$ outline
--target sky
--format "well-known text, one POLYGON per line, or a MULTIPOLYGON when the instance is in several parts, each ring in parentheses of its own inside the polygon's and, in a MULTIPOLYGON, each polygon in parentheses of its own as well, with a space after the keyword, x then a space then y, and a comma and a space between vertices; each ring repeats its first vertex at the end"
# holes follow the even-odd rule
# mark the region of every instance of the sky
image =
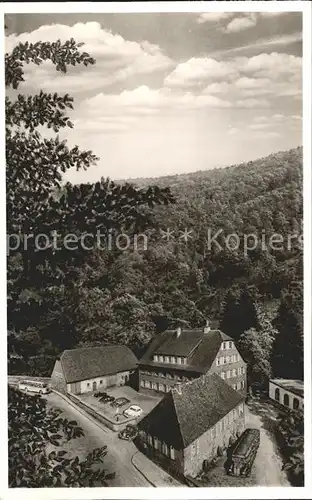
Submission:
POLYGON ((62 132, 62 138, 66 138, 70 146, 77 145, 82 149, 92 150, 100 159, 97 165, 83 172, 70 172, 66 177, 73 182, 94 182, 103 176, 118 179, 171 175, 235 164, 301 145, 302 111, 302 22, 301 13, 273 12, 211 13, 113 14, 10 14, 6 16, 6 52, 10 52, 17 43, 74 39, 85 44, 82 48, 97 60, 94 66, 69 68, 67 75, 56 72, 52 64, 47 62, 38 67, 30 64, 25 67, 25 82, 18 88, 21 93, 33 93, 42 90, 49 92, 68 93, 74 97, 74 109, 69 115, 75 127, 62 132))

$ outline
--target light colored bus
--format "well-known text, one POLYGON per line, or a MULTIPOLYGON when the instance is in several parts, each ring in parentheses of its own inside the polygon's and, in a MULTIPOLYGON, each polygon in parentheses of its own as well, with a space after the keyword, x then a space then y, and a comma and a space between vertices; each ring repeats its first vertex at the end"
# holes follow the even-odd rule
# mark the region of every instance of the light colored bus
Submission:
POLYGON ((19 390, 26 392, 32 392, 40 394, 46 394, 51 392, 50 388, 49 388, 48 384, 39 381, 29 380, 23 380, 25 381, 20 381, 18 385, 19 390))

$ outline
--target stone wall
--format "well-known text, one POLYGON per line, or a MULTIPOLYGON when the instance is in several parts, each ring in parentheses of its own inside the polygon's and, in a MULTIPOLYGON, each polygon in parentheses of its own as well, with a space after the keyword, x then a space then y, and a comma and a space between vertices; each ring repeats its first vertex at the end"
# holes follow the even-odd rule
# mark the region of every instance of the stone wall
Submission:
POLYGON ((236 440, 242 433, 245 429, 246 413, 244 402, 233 410, 215 425, 203 434, 195 441, 184 450, 184 470, 183 472, 185 476, 195 477, 202 469, 204 460, 210 461, 218 455, 218 448, 223 450, 229 447, 231 439, 236 440))

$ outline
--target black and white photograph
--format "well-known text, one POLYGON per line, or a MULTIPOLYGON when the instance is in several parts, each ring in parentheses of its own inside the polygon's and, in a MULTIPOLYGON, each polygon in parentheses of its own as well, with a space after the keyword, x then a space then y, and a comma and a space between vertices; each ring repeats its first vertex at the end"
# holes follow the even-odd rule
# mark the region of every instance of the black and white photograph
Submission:
MULTIPOLYGON (((6 244, 3 309, 3 327, 7 332, 2 359, 5 402, 2 409, 4 469, 1 477, 4 499, 32 490, 57 488, 59 499, 75 498, 73 488, 156 488, 168 488, 167 499, 175 488, 182 488, 179 498, 196 498, 189 488, 205 488, 206 498, 213 497, 213 488, 229 488, 226 498, 241 498, 240 488, 270 487, 283 498, 307 498, 311 464, 311 296, 311 261, 310 234, 306 222, 311 216, 311 136, 311 102, 309 94, 311 7, 309 2, 256 2, 203 2, 187 9, 131 6, 89 3, 91 9, 52 5, 45 10, 40 4, 4 5, 4 140, 6 173, 2 180, 6 205, 6 244)), ((110 498, 109 489, 100 494, 89 498, 110 498)), ((264 498, 259 490, 249 498, 264 498)), ((266 488, 266 499, 275 496, 266 488)))

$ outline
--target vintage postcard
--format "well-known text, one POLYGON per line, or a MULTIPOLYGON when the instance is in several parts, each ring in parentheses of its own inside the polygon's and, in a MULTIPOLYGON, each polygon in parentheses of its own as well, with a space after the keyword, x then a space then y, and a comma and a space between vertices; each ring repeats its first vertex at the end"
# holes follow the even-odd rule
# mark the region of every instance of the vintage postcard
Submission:
POLYGON ((309 2, 69 3, 2 3, 4 17, 3 138, 6 172, 2 199, 6 201, 6 250, 3 283, 3 378, 3 435, 0 497, 64 500, 115 498, 307 498, 311 480, 311 234, 309 224, 311 213, 311 6, 309 2))

